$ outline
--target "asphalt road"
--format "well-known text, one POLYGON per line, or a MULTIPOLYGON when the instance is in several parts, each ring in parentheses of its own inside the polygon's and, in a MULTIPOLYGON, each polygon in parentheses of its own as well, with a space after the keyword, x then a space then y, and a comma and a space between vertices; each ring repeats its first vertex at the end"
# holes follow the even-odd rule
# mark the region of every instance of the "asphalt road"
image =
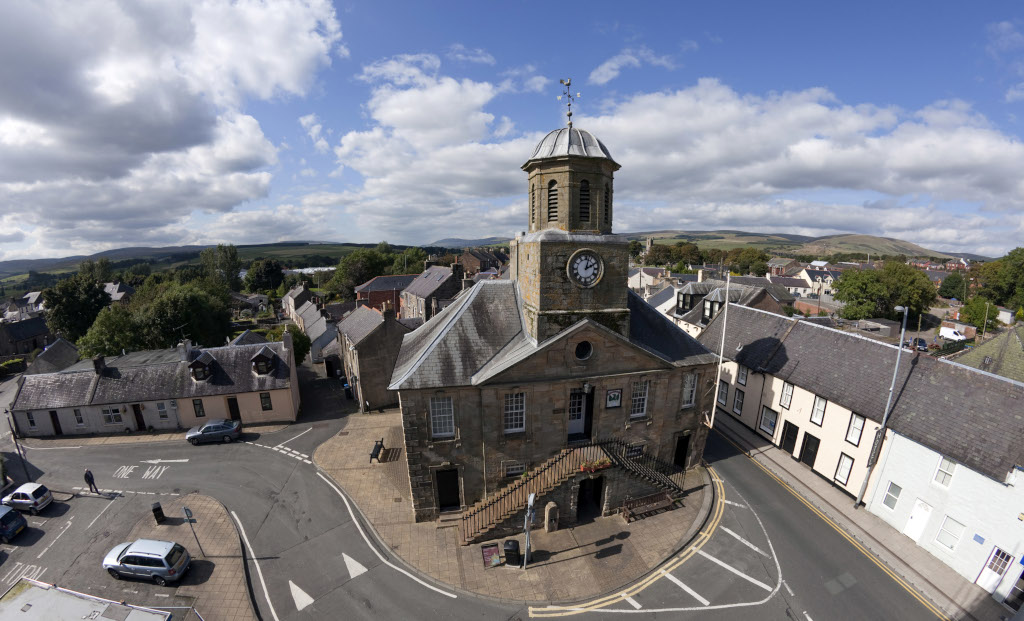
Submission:
MULTIPOLYGON (((51 506, 38 518, 30 518, 31 531, 13 545, 0 547, 0 587, 6 588, 24 574, 104 596, 146 605, 188 605, 175 597, 175 589, 136 582, 115 583, 98 567, 103 554, 149 513, 151 503, 172 494, 202 493, 219 499, 240 522, 250 547, 250 573, 259 611, 264 621, 336 618, 343 612, 346 619, 525 619, 532 613, 528 607, 478 598, 423 579, 371 539, 338 490, 309 463, 316 447, 343 427, 344 419, 294 425, 283 431, 258 437, 250 433, 241 444, 197 446, 173 443, 61 449, 28 449, 33 475, 53 489, 70 491, 82 486, 82 469, 90 467, 100 488, 114 491, 113 500, 77 496, 51 506)), ((720 437, 712 433, 705 455, 722 482, 724 504, 712 535, 682 563, 674 562, 629 597, 593 605, 575 604, 590 611, 531 609, 535 616, 603 617, 635 613, 653 619, 873 619, 932 620, 935 616, 834 529, 720 437)), ((20 466, 12 460, 9 467, 17 476, 20 466)))

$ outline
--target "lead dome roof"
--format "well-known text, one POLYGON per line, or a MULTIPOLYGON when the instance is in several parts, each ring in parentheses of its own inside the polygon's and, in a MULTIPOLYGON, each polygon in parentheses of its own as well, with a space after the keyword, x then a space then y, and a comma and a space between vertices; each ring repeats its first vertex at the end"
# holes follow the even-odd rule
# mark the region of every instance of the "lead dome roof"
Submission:
POLYGON ((601 158, 614 161, 607 147, 591 133, 584 130, 569 127, 557 129, 547 134, 538 144, 528 161, 557 157, 573 156, 601 158))

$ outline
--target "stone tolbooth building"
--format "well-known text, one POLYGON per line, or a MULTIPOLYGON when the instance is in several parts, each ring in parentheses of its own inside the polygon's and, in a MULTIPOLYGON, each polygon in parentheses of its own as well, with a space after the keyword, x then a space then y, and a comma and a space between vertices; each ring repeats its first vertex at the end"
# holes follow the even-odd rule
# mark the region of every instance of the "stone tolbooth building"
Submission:
POLYGON ((704 422, 710 413, 715 356, 627 288, 628 240, 613 234, 613 174, 620 168, 599 139, 571 126, 548 133, 523 167, 528 176, 528 230, 516 236, 510 247, 510 280, 482 281, 460 293, 450 305, 404 339, 389 389, 399 391, 414 508, 417 521, 437 519, 442 512, 461 512, 463 540, 467 542, 499 536, 521 522, 527 495, 535 492, 541 509, 554 502, 563 525, 584 517, 616 512, 624 500, 661 492, 682 496, 681 472, 700 463, 707 433, 704 422))

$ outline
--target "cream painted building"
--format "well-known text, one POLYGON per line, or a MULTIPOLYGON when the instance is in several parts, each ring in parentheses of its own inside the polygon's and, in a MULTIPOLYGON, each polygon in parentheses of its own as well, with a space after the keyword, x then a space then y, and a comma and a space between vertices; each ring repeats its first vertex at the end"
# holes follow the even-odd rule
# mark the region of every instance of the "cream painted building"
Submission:
POLYGON ((281 342, 238 344, 214 348, 193 348, 188 341, 173 349, 133 352, 109 359, 100 356, 83 361, 57 372, 23 376, 11 406, 16 427, 20 434, 28 436, 48 436, 121 433, 129 431, 188 428, 215 418, 237 419, 246 424, 295 420, 300 402, 291 336, 286 331, 281 342))

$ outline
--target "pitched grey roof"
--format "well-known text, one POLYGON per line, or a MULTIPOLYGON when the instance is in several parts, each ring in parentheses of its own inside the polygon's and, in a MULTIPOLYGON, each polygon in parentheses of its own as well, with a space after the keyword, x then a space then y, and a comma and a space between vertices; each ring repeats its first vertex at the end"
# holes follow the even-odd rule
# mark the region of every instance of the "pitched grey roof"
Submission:
POLYGON ((336 322, 339 322, 346 317, 360 305, 355 301, 350 301, 348 302, 332 303, 326 304, 322 310, 324 314, 328 316, 329 320, 336 322))
POLYGON ((369 335, 380 325, 384 324, 384 318, 381 313, 370 307, 363 306, 352 312, 348 317, 338 324, 338 330, 348 338, 353 344, 357 344, 369 335))
POLYGON ((452 271, 450 267, 438 266, 431 266, 415 278, 403 291, 403 293, 408 293, 417 297, 426 298, 432 294, 446 281, 452 277, 452 271))
POLYGON ((50 373, 65 369, 78 361, 79 354, 76 346, 62 338, 57 339, 42 351, 24 373, 28 374, 50 373))
POLYGON ((404 274, 402 275, 393 275, 377 276, 362 284, 354 288, 354 292, 394 291, 400 291, 406 288, 419 274, 404 274))
POLYGON ((774 267, 785 267, 796 260, 791 258, 777 257, 773 257, 768 261, 767 265, 774 267))
POLYGON ((791 304, 795 299, 784 286, 775 283, 764 277, 746 277, 740 276, 731 278, 731 282, 737 284, 763 288, 773 298, 778 302, 784 305, 791 304))
POLYGON ((296 299, 302 292, 307 290, 300 284, 294 287, 285 294, 284 298, 291 299, 296 299))
MULTIPOLYGON (((1004 482, 1009 470, 1024 463, 1024 384, 951 362, 904 351, 897 379, 890 425, 893 430, 999 482, 1004 482)), ((838 330, 737 305, 731 305, 724 349, 726 356, 757 372, 767 372, 873 420, 881 422, 899 347, 838 330)), ((711 348, 719 347, 723 322, 720 313, 698 339, 711 348)))
POLYGON ((411 330, 415 330, 422 326, 424 322, 423 317, 414 317, 410 318, 399 318, 397 321, 411 330))
POLYGON ((104 290, 110 297, 112 302, 116 302, 121 301, 124 297, 133 295, 136 292, 134 288, 121 282, 109 282, 104 284, 104 290))
POLYGON ((21 387, 11 408, 19 410, 48 409, 89 405, 118 404, 167 399, 187 399, 196 397, 283 389, 290 387, 290 370, 282 342, 272 342, 267 344, 237 345, 190 351, 187 361, 182 361, 180 349, 153 350, 137 352, 109 359, 102 375, 96 374, 91 360, 85 360, 60 372, 24 376, 21 387), (207 380, 193 380, 189 374, 188 363, 205 354, 212 360, 211 375, 207 380), (270 374, 259 375, 252 370, 251 358, 264 346, 274 353, 270 374))
POLYGON ((809 284, 804 280, 800 278, 790 277, 772 277, 771 283, 784 287, 803 288, 808 288, 809 284))
POLYGON ((268 342, 266 338, 260 334, 247 329, 229 343, 231 345, 239 345, 260 344, 268 342))
MULTIPOLYGON (((547 345, 530 340, 525 334, 516 285, 513 281, 492 280, 479 283, 456 298, 452 303, 417 330, 405 336, 392 378, 391 390, 477 384, 547 345)), ((670 363, 681 366, 711 362, 715 358, 702 345, 687 335, 635 293, 629 291, 627 301, 630 312, 630 331, 629 342, 670 363)), ((548 341, 559 338, 561 333, 548 341)))
POLYGON ((11 323, 0 323, 0 329, 7 332, 11 340, 16 341, 26 340, 47 335, 49 330, 46 324, 45 317, 40 315, 23 320, 11 323))
POLYGON ((667 287, 660 290, 648 299, 647 303, 653 307, 657 307, 669 301, 675 299, 676 289, 673 287, 667 287))
POLYGON ((824 279, 830 276, 833 280, 837 280, 842 276, 842 272, 831 270, 826 270, 807 268, 804 270, 811 279, 824 279))
POLYGON ((306 323, 304 333, 313 341, 314 341, 321 337, 324 333, 329 331, 332 325, 318 310, 316 315, 311 317, 312 321, 311 323, 306 323))

